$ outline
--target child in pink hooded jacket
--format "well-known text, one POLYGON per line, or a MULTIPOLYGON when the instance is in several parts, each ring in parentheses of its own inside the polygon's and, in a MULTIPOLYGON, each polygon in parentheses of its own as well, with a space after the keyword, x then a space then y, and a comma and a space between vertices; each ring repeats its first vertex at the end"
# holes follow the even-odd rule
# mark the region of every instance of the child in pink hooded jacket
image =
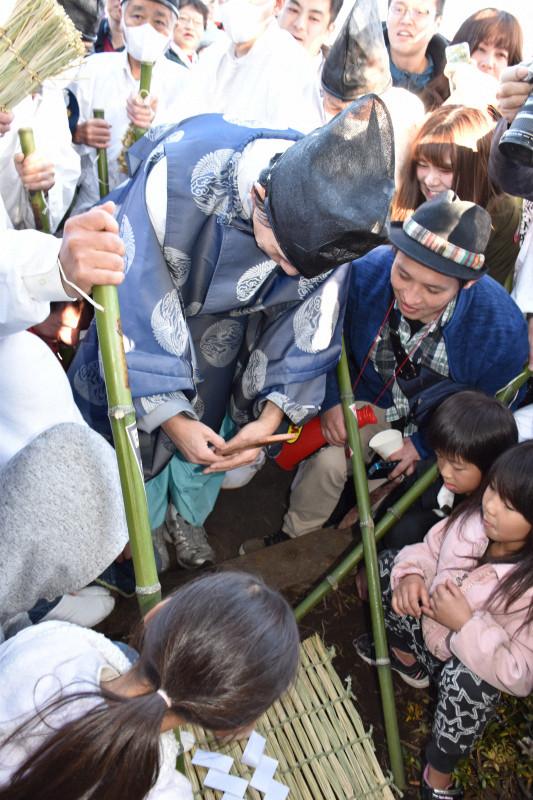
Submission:
POLYGON ((462 791, 450 785, 451 775, 458 761, 470 752, 492 715, 502 692, 526 697, 533 688, 533 443, 526 442, 512 448, 498 458, 481 487, 446 520, 442 520, 429 531, 423 542, 408 546, 395 554, 387 550, 379 560, 384 592, 385 620, 388 632, 392 667, 412 686, 428 685, 428 675, 438 683, 438 699, 431 740, 426 750, 427 764, 421 789, 423 799, 462 797, 462 791))

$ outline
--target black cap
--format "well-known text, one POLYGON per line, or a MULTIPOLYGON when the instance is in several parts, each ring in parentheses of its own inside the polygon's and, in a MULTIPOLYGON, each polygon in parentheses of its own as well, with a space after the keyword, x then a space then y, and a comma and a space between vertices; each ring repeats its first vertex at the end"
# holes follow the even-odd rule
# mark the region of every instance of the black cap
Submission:
POLYGON ((388 53, 386 48, 376 0, 356 0, 351 12, 345 21, 326 58, 321 79, 324 90, 342 101, 349 101, 368 93, 380 94, 392 85, 388 53))
MULTIPOLYGON (((151 1, 159 3, 163 5, 173 12, 178 18, 179 14, 179 5, 178 0, 153 0, 151 1)), ((121 0, 121 5, 122 5, 129 0, 121 0)))
POLYGON ((376 95, 367 95, 349 106, 326 125, 303 137, 272 162, 262 179, 266 189, 265 209, 277 241, 289 261, 304 277, 313 277, 362 255, 389 236, 389 207, 394 188, 394 156, 392 127, 389 114, 383 102, 376 95))
POLYGON ((104 0, 57 0, 64 9, 83 38, 88 41, 96 41, 99 24, 104 15, 104 0))
POLYGON ((462 280, 478 280, 487 270, 484 254, 488 243, 491 231, 491 217, 487 211, 474 203, 460 200, 453 191, 447 191, 424 203, 403 223, 393 223, 389 239, 398 249, 417 262, 442 274, 462 280))

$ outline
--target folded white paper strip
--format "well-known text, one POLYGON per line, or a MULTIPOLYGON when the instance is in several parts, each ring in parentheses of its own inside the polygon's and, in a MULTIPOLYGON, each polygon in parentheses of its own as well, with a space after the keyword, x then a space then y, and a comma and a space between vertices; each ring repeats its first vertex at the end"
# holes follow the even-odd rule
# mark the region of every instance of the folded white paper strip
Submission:
POLYGON ((229 773, 233 764, 233 758, 229 756, 214 752, 203 750, 198 747, 192 760, 192 764, 210 769, 214 769, 224 773, 229 773))
POLYGON ((266 745, 266 739, 256 732, 253 731, 249 739, 241 758, 242 763, 250 767, 255 768, 257 767, 262 756, 266 745))
POLYGON ((278 761, 275 759, 268 756, 262 756, 250 782, 251 787, 263 792, 267 791, 272 781, 273 776, 278 766, 278 761))
POLYGON ((286 800, 289 793, 289 787, 286 786, 274 780, 271 780, 270 784, 264 796, 263 800, 286 800))
POLYGON ((222 796, 221 800, 240 800, 242 799, 232 794, 225 792, 222 796))
POLYGON ((245 779, 212 769, 210 769, 204 781, 204 786, 210 788, 233 795, 237 798, 243 798, 247 787, 249 783, 245 779))

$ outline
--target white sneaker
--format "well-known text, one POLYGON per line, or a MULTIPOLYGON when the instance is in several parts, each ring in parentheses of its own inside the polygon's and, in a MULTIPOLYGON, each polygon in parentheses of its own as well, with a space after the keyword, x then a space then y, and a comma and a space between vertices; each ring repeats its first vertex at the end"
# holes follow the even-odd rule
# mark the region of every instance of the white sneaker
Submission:
POLYGON ((65 621, 85 627, 92 627, 98 624, 106 618, 114 608, 115 600, 111 595, 108 590, 100 586, 89 586, 82 589, 77 592, 63 595, 59 603, 44 616, 40 621, 58 620, 65 621))
POLYGON ((262 448, 255 461, 251 464, 235 468, 226 472, 221 487, 223 489, 235 489, 240 488, 248 484, 257 473, 264 465, 266 458, 265 450, 262 448))

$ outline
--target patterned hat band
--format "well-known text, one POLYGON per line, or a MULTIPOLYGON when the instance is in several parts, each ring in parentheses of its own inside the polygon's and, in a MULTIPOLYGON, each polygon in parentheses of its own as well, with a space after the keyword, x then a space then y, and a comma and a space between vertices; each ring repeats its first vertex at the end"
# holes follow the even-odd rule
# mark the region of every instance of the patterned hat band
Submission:
POLYGON ((452 243, 419 224, 411 217, 404 222, 403 226, 403 230, 405 234, 425 247, 435 253, 458 264, 472 269, 477 271, 483 267, 485 260, 484 254, 472 252, 452 243))

